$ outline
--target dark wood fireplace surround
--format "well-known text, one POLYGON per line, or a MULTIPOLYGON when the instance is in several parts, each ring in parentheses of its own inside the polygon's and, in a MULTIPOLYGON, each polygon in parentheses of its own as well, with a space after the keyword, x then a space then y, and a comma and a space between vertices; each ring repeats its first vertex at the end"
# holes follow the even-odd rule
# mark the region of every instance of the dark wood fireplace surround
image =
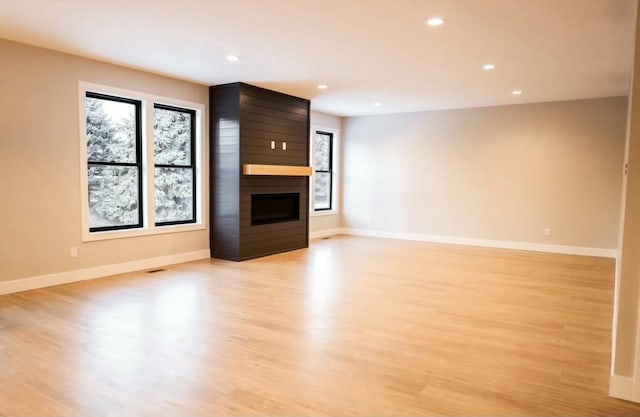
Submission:
POLYGON ((212 257, 237 261, 308 247, 308 230, 309 178, 305 176, 271 175, 243 175, 243 166, 248 164, 294 166, 309 166, 309 101, 303 99, 242 83, 234 83, 210 87, 210 208, 211 230, 210 240, 212 257), (269 194, 299 194, 299 216, 286 221, 252 225, 252 195, 264 205, 264 197, 258 198, 269 194))

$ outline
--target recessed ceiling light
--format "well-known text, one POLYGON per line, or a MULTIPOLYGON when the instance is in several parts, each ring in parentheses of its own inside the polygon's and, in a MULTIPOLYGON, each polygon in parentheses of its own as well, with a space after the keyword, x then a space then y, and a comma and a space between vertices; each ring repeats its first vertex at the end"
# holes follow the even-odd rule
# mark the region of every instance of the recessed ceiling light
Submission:
POLYGON ((373 105, 377 107, 382 106, 382 103, 380 102, 374 102, 373 105))
POLYGON ((445 23, 445 20, 443 18, 439 17, 434 17, 427 20, 426 23, 428 26, 435 27, 440 26, 445 23))
POLYGON ((523 94, 523 91, 521 90, 514 90, 513 92, 512 90, 512 95, 517 96, 519 96, 523 94))
POLYGON ((238 56, 234 55, 229 55, 225 58, 230 62, 237 62, 241 59, 238 56))
POLYGON ((316 88, 323 90, 328 88, 328 86, 324 84, 320 84, 316 86, 318 87, 316 88))
POLYGON ((496 65, 488 63, 490 64, 484 64, 482 68, 484 69, 482 70, 486 70, 489 71, 495 69, 495 66, 496 65))

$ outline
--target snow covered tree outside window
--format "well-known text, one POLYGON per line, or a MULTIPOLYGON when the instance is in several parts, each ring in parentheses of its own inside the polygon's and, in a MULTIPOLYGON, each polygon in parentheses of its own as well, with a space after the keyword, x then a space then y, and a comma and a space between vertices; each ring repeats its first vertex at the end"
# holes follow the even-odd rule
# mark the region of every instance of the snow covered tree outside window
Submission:
POLYGON ((142 226, 141 204, 139 192, 141 188, 141 137, 138 126, 141 105, 139 101, 91 93, 86 93, 86 123, 88 171, 89 222, 91 231, 112 230, 142 226))
POLYGON ((333 133, 316 131, 313 138, 313 145, 314 183, 314 211, 330 210, 332 205, 332 161, 333 133))
POLYGON ((195 129, 195 111, 156 104, 154 108, 154 144, 155 166, 155 206, 156 224, 161 225, 195 222, 195 159, 194 155, 195 129))

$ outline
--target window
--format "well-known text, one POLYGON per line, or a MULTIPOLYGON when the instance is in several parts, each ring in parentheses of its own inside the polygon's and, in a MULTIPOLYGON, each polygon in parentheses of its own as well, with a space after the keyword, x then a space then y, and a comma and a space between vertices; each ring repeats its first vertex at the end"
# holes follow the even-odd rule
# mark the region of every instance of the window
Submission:
POLYGON ((142 227, 143 207, 141 199, 142 189, 141 114, 141 102, 134 100, 93 93, 86 93, 86 112, 89 216, 90 232, 142 227))
POLYGON ((197 229, 202 229, 202 209, 201 142, 203 105, 80 82, 80 123, 83 240, 92 240, 197 229))
POLYGON ((156 225, 166 225, 192 223, 196 220, 195 184, 196 178, 194 145, 195 141, 195 111, 164 105, 154 104, 154 144, 155 172, 154 176, 155 192, 155 215, 156 225))
POLYGON ((313 133, 312 149, 313 155, 312 155, 314 171, 313 182, 313 207, 315 212, 326 211, 331 211, 333 208, 333 194, 334 188, 333 169, 334 133, 322 130, 314 130, 313 133))

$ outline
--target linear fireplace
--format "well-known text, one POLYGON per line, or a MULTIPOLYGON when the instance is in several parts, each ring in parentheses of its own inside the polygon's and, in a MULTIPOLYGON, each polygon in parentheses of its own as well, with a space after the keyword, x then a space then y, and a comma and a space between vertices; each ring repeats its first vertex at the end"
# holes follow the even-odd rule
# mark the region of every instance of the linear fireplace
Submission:
POLYGON ((251 225, 258 225, 276 223, 291 221, 296 221, 300 219, 300 193, 281 193, 279 194, 251 194, 251 225))

